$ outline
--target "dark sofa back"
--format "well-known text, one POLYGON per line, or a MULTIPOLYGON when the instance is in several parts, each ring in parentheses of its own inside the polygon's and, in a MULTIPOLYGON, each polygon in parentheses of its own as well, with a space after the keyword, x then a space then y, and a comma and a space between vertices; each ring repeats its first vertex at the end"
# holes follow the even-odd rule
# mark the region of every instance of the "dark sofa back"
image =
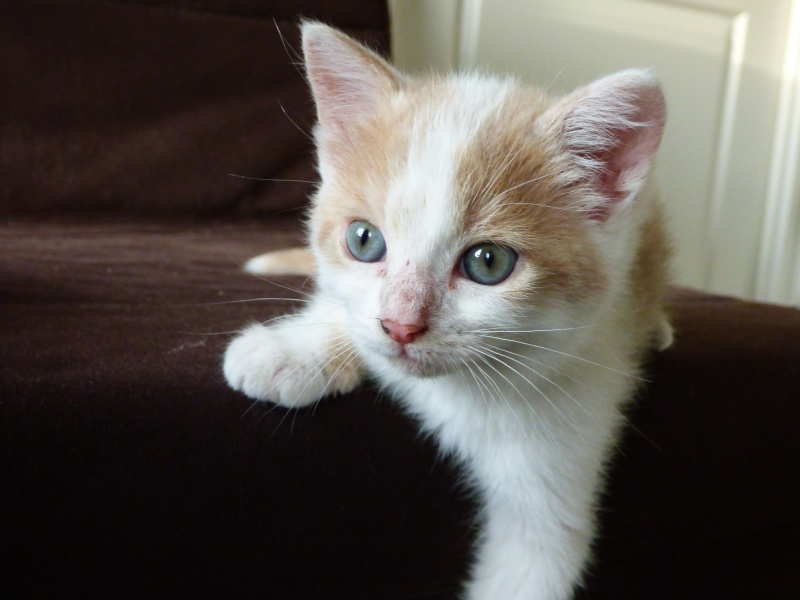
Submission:
POLYGON ((314 121, 313 108, 299 62, 298 19, 313 18, 334 24, 385 52, 388 47, 388 12, 385 0, 361 1, 166 0, 147 2, 67 0, 9 0, 0 5, 0 215, 73 213, 77 214, 204 215, 224 213, 270 214, 303 205, 314 186, 303 183, 257 181, 233 177, 229 173, 270 179, 315 180, 309 133, 314 121))

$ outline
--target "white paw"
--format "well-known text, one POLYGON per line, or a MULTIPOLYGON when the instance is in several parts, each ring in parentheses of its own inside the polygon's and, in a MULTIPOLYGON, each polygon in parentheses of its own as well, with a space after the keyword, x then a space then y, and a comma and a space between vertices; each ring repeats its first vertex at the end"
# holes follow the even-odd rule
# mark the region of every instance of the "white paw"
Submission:
POLYGON ((257 400, 268 400, 287 407, 300 407, 308 405, 319 399, 326 391, 328 381, 324 374, 324 363, 313 349, 314 345, 298 343, 297 339, 262 326, 253 326, 234 339, 226 350, 223 366, 225 378, 231 387, 257 400))

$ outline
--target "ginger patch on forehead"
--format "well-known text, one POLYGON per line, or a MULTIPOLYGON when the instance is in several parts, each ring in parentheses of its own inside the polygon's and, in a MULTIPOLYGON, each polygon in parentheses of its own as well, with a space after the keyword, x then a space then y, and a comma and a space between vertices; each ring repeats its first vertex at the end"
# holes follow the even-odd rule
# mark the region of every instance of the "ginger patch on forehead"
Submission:
POLYGON ((536 269, 536 293, 566 294, 571 297, 592 294, 604 288, 605 277, 595 245, 588 233, 589 217, 575 200, 576 191, 567 184, 565 174, 571 167, 569 158, 560 148, 558 142, 537 130, 536 119, 548 105, 543 96, 520 92, 510 94, 501 109, 493 118, 486 121, 463 150, 457 173, 460 203, 464 216, 464 233, 476 241, 491 241, 512 247, 536 269))

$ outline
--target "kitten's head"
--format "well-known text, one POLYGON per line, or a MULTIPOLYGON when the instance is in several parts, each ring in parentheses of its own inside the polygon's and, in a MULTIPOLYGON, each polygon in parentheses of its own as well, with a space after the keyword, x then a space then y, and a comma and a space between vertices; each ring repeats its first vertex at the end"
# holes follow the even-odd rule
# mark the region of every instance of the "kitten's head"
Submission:
POLYGON ((316 137, 322 184, 315 198, 310 219, 310 240, 318 265, 318 283, 328 297, 347 307, 353 340, 370 359, 411 374, 430 375, 448 371, 500 345, 509 332, 587 326, 621 292, 638 221, 636 199, 663 131, 665 105, 657 83, 644 71, 625 71, 600 80, 558 101, 515 81, 470 75, 418 80, 405 77, 372 52, 337 31, 319 24, 306 23, 302 29, 306 68, 318 110, 316 137))

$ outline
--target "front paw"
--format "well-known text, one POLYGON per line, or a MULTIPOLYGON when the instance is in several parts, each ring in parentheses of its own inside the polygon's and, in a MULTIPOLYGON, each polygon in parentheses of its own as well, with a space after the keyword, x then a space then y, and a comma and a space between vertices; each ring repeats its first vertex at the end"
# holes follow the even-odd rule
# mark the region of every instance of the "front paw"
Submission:
POLYGON ((325 392, 327 382, 319 358, 307 344, 303 345, 289 337, 262 326, 255 326, 245 331, 233 340, 226 350, 223 365, 223 371, 228 384, 233 388, 256 400, 268 400, 286 407, 300 407, 308 405, 319 399, 325 392))

